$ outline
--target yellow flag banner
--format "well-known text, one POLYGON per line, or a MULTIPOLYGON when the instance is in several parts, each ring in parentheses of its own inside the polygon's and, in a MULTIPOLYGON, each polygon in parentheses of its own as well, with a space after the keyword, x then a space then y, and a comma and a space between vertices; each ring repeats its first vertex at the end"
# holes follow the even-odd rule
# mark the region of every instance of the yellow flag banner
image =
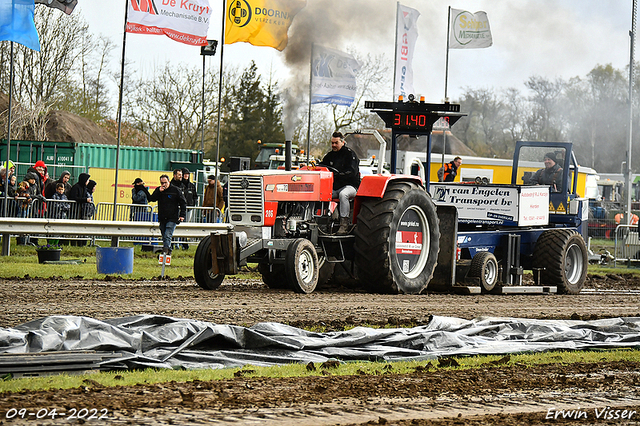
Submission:
POLYGON ((287 46, 288 40, 287 32, 295 16, 306 4, 306 0, 227 0, 225 40, 225 44, 232 44, 238 42, 247 42, 256 46, 269 46, 281 51, 287 46))

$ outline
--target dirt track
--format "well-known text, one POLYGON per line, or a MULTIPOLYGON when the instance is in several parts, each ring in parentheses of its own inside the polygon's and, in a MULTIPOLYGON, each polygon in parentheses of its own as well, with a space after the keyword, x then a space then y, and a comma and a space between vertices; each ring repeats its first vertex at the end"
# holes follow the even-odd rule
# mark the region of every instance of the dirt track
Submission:
MULTIPOLYGON (((252 325, 258 322, 273 321, 299 326, 323 323, 333 329, 353 324, 392 325, 425 324, 431 315, 450 316, 468 319, 484 316, 493 316, 550 319, 591 319, 626 316, 640 316, 640 292, 633 294, 593 294, 586 291, 577 296, 555 295, 484 295, 476 296, 445 294, 389 295, 369 294, 341 287, 317 291, 309 295, 296 294, 288 290, 270 290, 259 281, 234 281, 227 278, 220 288, 214 291, 202 291, 190 277, 182 280, 149 281, 107 280, 102 281, 36 280, 0 280, 0 300, 7 301, 0 315, 0 327, 10 327, 47 315, 79 315, 102 319, 140 314, 154 314, 203 320, 221 324, 252 325)), ((631 275, 592 277, 586 287, 601 289, 640 289, 640 280, 631 275)))
MULTIPOLYGON (((565 423, 569 420, 547 420, 548 410, 564 408, 585 411, 587 419, 571 420, 576 424, 608 424, 596 415, 608 406, 640 412, 640 365, 629 363, 556 365, 535 368, 494 366, 472 371, 443 371, 437 364, 409 375, 395 375, 392 368, 378 373, 334 378, 328 369, 323 377, 299 379, 263 379, 243 377, 221 382, 174 383, 105 389, 89 381, 86 387, 65 391, 10 394, 0 398, 0 425, 11 407, 107 408, 113 424, 205 423, 214 420, 222 424, 421 424, 507 424, 512 425, 565 423)), ((298 326, 325 324, 330 331, 354 324, 418 325, 428 322, 430 315, 452 316, 469 319, 482 316, 501 316, 558 319, 590 319, 625 316, 640 316, 640 292, 599 294, 524 296, 398 295, 372 295, 342 288, 320 291, 310 295, 298 295, 289 291, 268 289, 258 281, 244 282, 226 281, 217 291, 202 291, 190 279, 140 282, 123 281, 0 280, 0 298, 3 302, 0 327, 10 327, 44 316, 60 314, 81 315, 101 319, 147 313, 197 319, 226 324, 250 325, 263 321, 276 321, 298 326)), ((638 281, 630 276, 591 277, 587 287, 613 290, 640 289, 638 281)), ((630 420, 612 419, 609 424, 636 424, 637 414, 630 420)), ((65 420, 58 420, 44 424, 58 424, 65 420)))

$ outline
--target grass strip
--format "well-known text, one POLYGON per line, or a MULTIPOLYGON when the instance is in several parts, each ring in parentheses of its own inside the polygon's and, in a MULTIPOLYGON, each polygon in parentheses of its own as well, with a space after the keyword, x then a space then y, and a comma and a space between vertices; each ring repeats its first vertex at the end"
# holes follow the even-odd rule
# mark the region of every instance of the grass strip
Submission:
MULTIPOLYGON (((30 245, 24 246, 15 245, 12 240, 11 251, 11 256, 0 262, 0 278, 53 278, 90 280, 103 279, 108 275, 98 273, 96 262, 96 246, 91 246, 78 247, 74 246, 63 246, 59 264, 39 264, 35 247, 30 245), (66 263, 71 260, 79 261, 79 263, 66 263)), ((150 251, 142 251, 142 246, 131 243, 123 243, 120 247, 134 247, 133 274, 115 275, 123 279, 129 280, 152 279, 161 276, 162 267, 158 262, 158 255, 150 251)), ((193 278, 193 265, 196 246, 192 244, 188 250, 177 249, 173 250, 172 255, 171 265, 165 266, 165 278, 174 278, 178 277, 193 278)), ((237 279, 260 279, 259 273, 238 274, 237 279)), ((109 247, 109 243, 100 241, 98 245, 102 247, 109 247)), ((41 244, 46 240, 40 240, 41 244)))
POLYGON ((94 382, 106 387, 175 382, 228 380, 239 377, 255 377, 270 378, 319 376, 328 371, 334 376, 396 374, 407 374, 420 370, 463 369, 520 366, 529 366, 549 364, 595 363, 623 361, 640 362, 640 351, 633 349, 616 349, 611 350, 577 351, 558 351, 505 355, 455 357, 448 357, 430 361, 376 362, 357 361, 353 362, 343 362, 331 361, 321 364, 291 364, 283 366, 260 367, 248 365, 241 368, 234 368, 211 370, 182 370, 148 369, 144 370, 100 372, 80 375, 70 375, 64 374, 52 376, 14 379, 7 377, 0 381, 0 393, 78 388, 94 382))

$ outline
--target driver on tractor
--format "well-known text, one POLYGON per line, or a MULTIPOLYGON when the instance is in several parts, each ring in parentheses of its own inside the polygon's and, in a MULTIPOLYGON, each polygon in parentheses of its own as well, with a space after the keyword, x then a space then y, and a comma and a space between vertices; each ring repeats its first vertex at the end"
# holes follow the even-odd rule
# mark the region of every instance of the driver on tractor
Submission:
POLYGON ((356 154, 349 148, 345 144, 344 138, 342 132, 333 132, 331 140, 331 151, 327 153, 319 164, 328 167, 333 173, 333 192, 332 197, 339 199, 339 209, 340 225, 337 233, 341 235, 347 234, 351 223, 349 218, 350 206, 350 200, 355 198, 360 183, 359 164, 359 160, 356 154))
POLYGON ((560 191, 562 184, 562 176, 563 170, 557 163, 556 153, 552 152, 549 152, 545 154, 543 159, 545 167, 537 171, 531 178, 531 183, 539 185, 550 185, 552 193, 560 191))

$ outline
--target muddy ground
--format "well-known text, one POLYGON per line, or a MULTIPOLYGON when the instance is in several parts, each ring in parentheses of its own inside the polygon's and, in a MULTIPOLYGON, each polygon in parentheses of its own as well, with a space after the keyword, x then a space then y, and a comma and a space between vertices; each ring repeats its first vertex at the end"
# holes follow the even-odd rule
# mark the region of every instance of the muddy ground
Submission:
MULTIPOLYGON (((175 424, 194 423, 274 425, 361 424, 435 425, 632 424, 640 424, 640 364, 632 362, 563 364, 560 358, 557 364, 537 367, 494 365, 471 371, 443 371, 437 361, 410 374, 395 374, 392 364, 378 372, 344 377, 333 376, 329 367, 316 366, 323 376, 298 379, 251 378, 251 374, 220 382, 197 382, 105 388, 90 380, 82 388, 49 392, 22 392, 0 395, 0 424, 14 424, 11 408, 28 408, 27 413, 46 407, 68 413, 53 420, 49 417, 32 423, 47 424, 78 423, 68 418, 75 408, 95 409, 96 418, 108 412, 108 420, 84 419, 112 424, 175 424)), ((640 281, 635 275, 590 276, 584 292, 577 296, 547 295, 474 296, 447 294, 401 295, 371 295, 352 288, 334 287, 306 295, 266 288, 260 281, 226 281, 217 291, 200 290, 191 278, 142 281, 130 281, 108 278, 102 281, 0 279, 0 327, 11 327, 43 316, 63 314, 87 316, 100 319, 141 314, 155 314, 248 326, 265 321, 275 321, 302 327, 320 325, 329 330, 339 330, 351 325, 418 325, 427 323, 431 315, 453 316, 468 319, 485 316, 555 319, 593 319, 626 316, 640 316, 640 281)))

